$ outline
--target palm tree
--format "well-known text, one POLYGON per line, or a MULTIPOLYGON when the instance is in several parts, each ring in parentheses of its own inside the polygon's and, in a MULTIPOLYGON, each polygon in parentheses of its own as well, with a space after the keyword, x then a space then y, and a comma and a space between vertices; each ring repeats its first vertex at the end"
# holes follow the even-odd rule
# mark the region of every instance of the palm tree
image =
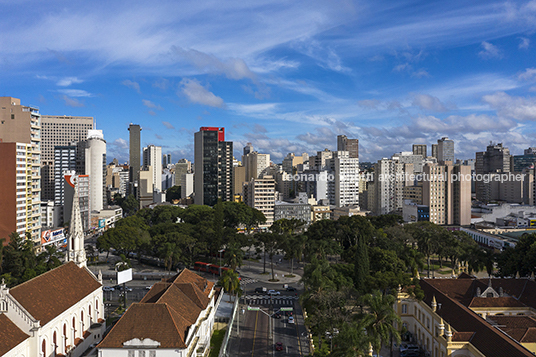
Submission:
POLYGON ((225 251, 224 262, 229 265, 229 266, 232 270, 236 270, 236 268, 241 266, 242 264, 244 253, 239 244, 237 243, 233 243, 226 246, 225 251))
POLYGON ((393 306, 396 300, 393 295, 383 295, 380 291, 376 291, 372 294, 367 294, 363 296, 362 301, 366 313, 363 318, 364 325, 371 344, 374 350, 379 354, 382 345, 394 338, 398 344, 400 342, 400 332, 395 328, 394 323, 401 324, 401 320, 393 309, 393 306))
POLYGON ((238 293, 240 290, 240 281, 238 275, 239 274, 232 270, 225 270, 222 274, 219 283, 224 289, 225 291, 231 295, 232 295, 236 292, 238 293))

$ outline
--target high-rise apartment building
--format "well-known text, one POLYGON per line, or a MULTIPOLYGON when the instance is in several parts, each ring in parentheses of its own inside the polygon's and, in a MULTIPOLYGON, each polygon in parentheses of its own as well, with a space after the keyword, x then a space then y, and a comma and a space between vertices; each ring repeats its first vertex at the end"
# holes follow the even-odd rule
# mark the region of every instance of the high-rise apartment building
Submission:
MULTIPOLYGON (((504 147, 503 147, 502 143, 488 145, 485 152, 476 152, 475 173, 477 178, 482 177, 481 175, 486 175, 497 173, 507 173, 511 171, 510 166, 510 152, 508 148, 504 147)), ((475 182, 476 197, 477 199, 485 202, 500 198, 492 194, 492 182, 486 182, 487 180, 480 179, 475 182)))
POLYGON ((193 172, 192 171, 192 164, 189 160, 185 159, 180 159, 176 165, 175 163, 175 181, 174 185, 176 186, 180 186, 182 181, 182 175, 193 172))
POLYGON ((244 185, 244 202, 249 206, 262 212, 266 218, 265 226, 271 226, 274 221, 275 191, 275 181, 273 177, 267 174, 264 178, 254 178, 244 185))
POLYGON ((72 145, 70 146, 56 146, 54 152, 54 204, 57 206, 63 206, 65 203, 65 186, 66 182, 64 176, 66 172, 72 172, 76 170, 76 164, 77 146, 72 145))
POLYGON ((254 151, 252 143, 248 142, 244 148, 243 149, 243 154, 244 156, 249 154, 250 153, 254 151))
POLYGON ((441 225, 470 225, 471 221, 471 170, 470 166, 462 165, 441 165, 427 163, 424 168, 424 174, 422 194, 422 203, 429 207, 429 220, 434 223, 441 225))
POLYGON ((438 157, 438 144, 432 144, 431 151, 431 155, 432 157, 437 159, 438 157))
POLYGON ((270 166, 270 154, 260 154, 254 151, 242 157, 242 164, 245 168, 245 181, 248 182, 252 179, 255 179, 261 176, 261 172, 270 166))
POLYGON ((290 153, 283 159, 282 166, 283 171, 289 174, 294 174, 293 170, 295 169, 297 165, 302 164, 303 164, 303 156, 295 156, 294 153, 290 153))
POLYGON ((13 143, 4 147, 7 155, 1 155, 1 160, 5 160, 5 165, 2 165, 1 175, 8 181, 0 180, 0 197, 0 215, 6 222, 1 224, 0 230, 7 230, 18 231, 24 222, 24 231, 30 233, 32 239, 37 245, 40 241, 41 223, 40 211, 41 193, 41 178, 39 170, 41 162, 41 118, 38 108, 30 106, 24 106, 20 104, 20 99, 9 97, 0 97, 0 143, 13 143), (24 200, 24 215, 16 206, 23 203, 24 200), (6 172, 7 165, 12 165, 12 171, 6 172), (4 202, 4 197, 10 201, 4 202), (21 160, 24 155, 24 162, 21 160), (24 174, 20 171, 24 170, 24 174))
POLYGON ((141 129, 140 125, 130 123, 129 128, 129 148, 130 180, 129 190, 129 194, 136 194, 135 188, 139 181, 139 173, 141 165, 140 157, 141 149, 141 129))
POLYGON ((374 182, 371 188, 374 190, 370 196, 368 208, 378 215, 396 212, 401 212, 403 205, 403 196, 404 180, 402 179, 404 176, 404 165, 397 160, 385 158, 383 158, 374 165, 374 182))
POLYGON ((199 132, 195 132, 195 178, 194 182, 195 190, 195 204, 214 206, 220 197, 224 201, 230 201, 234 198, 232 196, 233 143, 225 141, 225 129, 216 127, 201 127, 199 132))
POLYGON ((338 151, 333 153, 333 158, 328 160, 328 164, 330 171, 334 176, 334 180, 328 180, 328 197, 330 201, 330 204, 340 207, 351 206, 359 206, 359 158, 351 157, 349 151, 338 151))
POLYGON ((90 130, 86 141, 85 158, 85 174, 89 176, 90 184, 90 211, 100 211, 104 208, 106 201, 106 148, 106 142, 103 136, 102 130, 90 130))
POLYGON ((41 115, 41 134, 42 138, 41 147, 42 200, 56 200, 54 191, 56 186, 55 151, 55 146, 68 146, 78 142, 86 140, 88 131, 94 129, 94 117, 67 116, 41 115))
POLYGON ((349 153, 349 157, 352 158, 358 158, 359 156, 359 140, 357 139, 348 139, 346 135, 338 135, 337 138, 337 151, 346 151, 349 153))
POLYGON ((449 137, 444 137, 440 139, 439 138, 437 145, 437 156, 438 162, 441 164, 445 164, 448 160, 452 163, 456 162, 455 161, 454 146, 454 141, 448 138, 449 137))
POLYGON ((162 156, 162 149, 160 146, 150 145, 143 149, 143 171, 151 171, 153 177, 152 181, 154 186, 152 191, 157 190, 162 191, 162 164, 160 160, 162 156))
POLYGON ((62 223, 64 224, 71 221, 72 207, 73 209, 74 193, 75 185, 77 186, 79 207, 84 231, 88 231, 90 228, 90 179, 88 175, 80 175, 73 172, 66 172, 64 176, 65 182, 65 204, 63 208, 63 212, 62 223))
POLYGON ((428 157, 427 156, 427 145, 425 144, 413 144, 412 147, 412 151, 414 155, 420 155, 424 158, 428 157))

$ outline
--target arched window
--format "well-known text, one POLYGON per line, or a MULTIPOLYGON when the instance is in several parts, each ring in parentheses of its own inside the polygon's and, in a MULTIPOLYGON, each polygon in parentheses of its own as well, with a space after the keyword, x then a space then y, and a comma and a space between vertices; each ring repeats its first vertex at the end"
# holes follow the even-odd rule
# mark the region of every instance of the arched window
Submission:
POLYGON ((67 346, 67 326, 64 322, 63 328, 64 344, 64 351, 66 354, 67 346))
POLYGON ((81 314, 81 334, 83 334, 84 326, 84 312, 82 309, 81 314))
POLYGON ((45 339, 43 339, 42 344, 42 353, 44 357, 46 357, 46 343, 45 339))
POLYGON ((53 336, 53 341, 54 349, 53 353, 55 357, 56 356, 57 350, 57 336, 56 331, 54 331, 53 336))
POLYGON ((92 317, 92 311, 91 304, 90 304, 88 309, 89 313, 88 311, 90 321, 91 323, 92 317))
POLYGON ((75 318, 74 316, 72 320, 73 336, 73 341, 74 343, 74 339, 76 338, 76 329, 75 318))

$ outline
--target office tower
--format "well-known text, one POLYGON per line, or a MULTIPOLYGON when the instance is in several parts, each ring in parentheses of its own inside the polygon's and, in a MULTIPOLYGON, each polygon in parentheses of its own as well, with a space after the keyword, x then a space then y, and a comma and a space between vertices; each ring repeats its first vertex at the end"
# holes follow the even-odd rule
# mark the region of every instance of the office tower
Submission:
POLYGON ((150 145, 143 149, 143 167, 144 171, 151 171, 153 176, 152 181, 154 186, 152 191, 157 190, 162 191, 162 166, 160 158, 162 157, 162 149, 160 146, 150 145))
POLYGON ((424 168, 425 180, 423 180, 422 199, 423 205, 429 206, 429 220, 435 224, 446 225, 470 225, 471 221, 471 170, 469 166, 463 165, 445 165, 433 164, 427 163, 424 168))
POLYGON ((373 192, 371 194, 368 208, 376 214, 386 214, 401 211, 403 204, 403 196, 404 180, 400 178, 404 177, 404 165, 396 160, 385 158, 383 158, 374 165, 374 181, 372 187, 373 192))
POLYGON ((181 177, 181 184, 180 182, 181 190, 181 198, 187 198, 191 196, 194 192, 194 174, 192 173, 183 173, 181 177))
POLYGON ((438 163, 443 164, 445 164, 445 162, 449 161, 452 163, 456 162, 455 161, 454 146, 454 141, 448 138, 448 137, 444 137, 439 140, 438 139, 437 150, 437 155, 438 163))
POLYGON ((438 144, 432 144, 432 149, 431 156, 437 159, 438 157, 438 144))
MULTIPOLYGON (((397 161, 403 164, 409 165, 409 164, 413 165, 412 169, 410 173, 421 173, 423 170, 424 161, 424 157, 419 154, 415 154, 412 152, 399 152, 401 153, 396 153, 390 158, 397 161)), ((408 172, 406 169, 403 171, 408 172)))
POLYGON ((243 149, 243 154, 244 156, 249 154, 250 153, 254 151, 252 144, 253 143, 248 142, 244 148, 243 149))
MULTIPOLYGON (((39 110, 35 107, 20 105, 20 99, 9 97, 0 97, 0 142, 13 144, 4 147, 7 152, 1 159, 5 161, 5 165, 11 165, 15 160, 26 168, 24 173, 12 171, 4 172, 7 166, 3 165, 1 174, 9 181, 0 180, 0 187, 1 195, 10 201, 6 202, 0 198, 0 213, 6 222, 0 223, 0 229, 5 236, 4 230, 19 231, 24 226, 24 232, 29 232, 34 243, 38 244, 40 240, 41 224, 40 210, 41 194, 41 180, 39 170, 41 162, 41 126, 39 110), (12 205, 14 199, 22 203, 23 197, 14 197, 21 196, 24 190, 25 213, 17 218, 14 226, 10 220, 18 209, 12 205), (7 183, 25 187, 11 188, 7 183)), ((18 216, 21 212, 16 212, 18 216)))
POLYGON ((104 140, 102 130, 90 130, 86 141, 85 158, 85 174, 89 176, 90 184, 90 211, 101 211, 106 203, 106 192, 105 188, 106 178, 106 141, 104 140))
MULTIPOLYGON (((481 175, 487 175, 497 173, 506 173, 510 172, 510 153, 508 148, 503 147, 502 143, 495 144, 491 143, 489 144, 485 152, 476 152, 475 173, 477 178, 481 175)), ((486 182, 482 179, 480 179, 475 181, 476 197, 479 200, 486 202, 494 199, 498 199, 497 195, 492 193, 492 182, 486 182)))
POLYGON ((54 204, 58 206, 63 206, 65 203, 65 182, 64 175, 66 171, 70 172, 76 170, 76 162, 77 146, 73 145, 69 146, 56 146, 54 150, 54 204))
POLYGON ((167 155, 163 155, 162 161, 162 165, 163 167, 167 167, 168 162, 167 161, 167 155))
POLYGON ((42 138, 41 145, 41 171, 42 191, 41 195, 43 200, 55 200, 55 188, 56 184, 55 169, 55 146, 68 146, 78 142, 86 140, 88 131, 94 129, 94 117, 66 116, 41 115, 41 134, 42 138))
POLYGON ((243 195, 243 185, 247 182, 246 179, 246 168, 243 166, 234 166, 233 169, 233 196, 234 200, 238 199, 237 195, 242 197, 243 195))
POLYGON ((327 148, 322 151, 318 151, 316 156, 312 156, 309 161, 310 163, 310 168, 317 171, 322 171, 327 169, 327 160, 331 159, 333 156, 333 152, 327 149, 327 148))
POLYGON ((110 190, 110 198, 112 198, 118 192, 123 198, 126 194, 126 190, 128 185, 129 179, 129 171, 127 166, 119 165, 115 159, 112 163, 107 166, 106 171, 106 187, 109 192, 110 190))
POLYGON ((130 123, 129 128, 129 148, 130 180, 129 194, 134 194, 135 192, 134 186, 135 187, 139 181, 139 173, 141 165, 140 159, 141 147, 141 129, 140 125, 130 123))
POLYGON ((262 212, 266 218, 265 226, 271 226, 274 221, 275 190, 275 181, 273 177, 269 175, 267 175, 263 178, 252 179, 244 185, 244 202, 249 206, 262 212))
POLYGON ((182 175, 192 172, 192 164, 189 160, 185 159, 180 159, 176 165, 175 163, 175 181, 174 185, 176 186, 180 186, 181 185, 182 175))
POLYGON ((349 153, 349 157, 352 158, 358 158, 359 156, 359 143, 358 139, 348 139, 346 135, 338 135, 337 138, 337 151, 348 151, 349 153))
POLYGON ((195 204, 214 206, 220 197, 224 201, 228 201, 232 200, 232 194, 233 142, 225 142, 225 129, 216 127, 201 127, 199 132, 195 132, 195 178, 194 182, 195 200, 195 204))
POLYGON ((536 160, 536 148, 532 147, 528 147, 530 148, 524 150, 524 155, 511 155, 510 171, 515 172, 521 172, 525 169, 528 169, 535 166, 536 160))
POLYGON ((424 158, 428 157, 427 156, 427 145, 425 144, 413 144, 412 147, 412 151, 414 155, 420 155, 424 158))
POLYGON ((289 174, 293 174, 295 169, 298 164, 303 164, 303 157, 301 156, 295 156, 294 153, 290 153, 283 159, 282 166, 283 171, 289 174))
POLYGON ((171 154, 167 154, 167 164, 171 164, 171 154))
POLYGON ((153 181, 154 177, 151 166, 145 167, 146 170, 141 170, 139 173, 139 182, 138 191, 139 197, 140 209, 154 202, 153 197, 154 189, 153 191, 154 181, 153 181))
POLYGON ((251 179, 255 179, 261 176, 261 172, 270 166, 270 154, 260 154, 254 151, 242 157, 242 164, 245 168, 245 182, 249 182, 251 179))
POLYGON ((330 204, 340 207, 351 206, 359 206, 359 158, 351 157, 349 151, 338 151, 333 153, 333 158, 328 160, 328 165, 334 176, 334 181, 328 181, 328 197, 330 200, 330 204))

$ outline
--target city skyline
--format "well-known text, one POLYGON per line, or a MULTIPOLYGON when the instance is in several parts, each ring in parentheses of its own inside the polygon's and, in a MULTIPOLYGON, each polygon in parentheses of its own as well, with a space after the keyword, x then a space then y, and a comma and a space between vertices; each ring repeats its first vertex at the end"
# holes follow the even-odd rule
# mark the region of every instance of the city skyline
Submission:
POLYGON ((279 162, 290 152, 311 154, 326 147, 335 151, 338 134, 359 139, 360 161, 375 161, 399 151, 411 151, 412 144, 432 144, 445 135, 455 141, 455 158, 475 158, 475 153, 484 150, 490 141, 503 143, 514 154, 521 154, 525 148, 533 146, 536 112, 533 32, 536 25, 536 8, 532 2, 455 2, 430 4, 426 2, 306 2, 279 3, 270 1, 238 4, 161 2, 157 4, 52 2, 45 5, 34 1, 0 2, 4 20, 0 25, 2 49, 0 79, 4 95, 19 98, 28 105, 37 105, 43 115, 91 116, 95 118, 96 129, 103 130, 108 144, 108 162, 115 157, 123 162, 128 160, 128 123, 140 124, 143 129, 141 146, 156 145, 177 160, 181 158, 193 159, 193 133, 203 126, 226 127, 227 140, 234 142, 234 154, 237 159, 248 141, 260 152, 270 154, 273 162, 279 162))

